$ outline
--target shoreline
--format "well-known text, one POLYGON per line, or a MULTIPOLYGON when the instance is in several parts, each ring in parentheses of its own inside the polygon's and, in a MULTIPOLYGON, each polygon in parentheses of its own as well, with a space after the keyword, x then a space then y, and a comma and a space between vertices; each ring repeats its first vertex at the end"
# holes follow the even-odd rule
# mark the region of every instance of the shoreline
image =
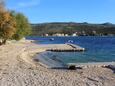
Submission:
MULTIPOLYGON (((34 53, 34 54, 33 58, 32 56, 33 60, 37 61, 36 60, 40 62, 38 63, 47 68, 55 69, 53 68, 58 69, 59 68, 60 70, 60 68, 62 69, 65 68, 63 69, 68 68, 68 66, 75 65, 73 66, 85 68, 94 67, 104 67, 110 65, 115 65, 115 62, 114 61, 110 62, 93 62, 81 63, 83 62, 79 63, 70 63, 64 64, 64 63, 59 61, 59 59, 51 59, 47 56, 42 53, 47 52, 47 50, 48 49, 50 48, 63 46, 63 44, 36 44, 32 43, 33 45, 37 45, 41 48, 37 49, 36 48, 34 49, 26 52, 25 50, 23 53, 24 55, 24 52, 29 54, 30 53, 34 53)), ((31 41, 26 41, 29 43, 30 42, 31 44, 31 41)), ((83 47, 77 46, 81 48, 83 47)), ((53 51, 49 51, 48 52, 52 52, 53 51)))
POLYGON ((68 66, 74 65, 76 67, 86 68, 93 67, 104 67, 110 65, 115 65, 115 62, 93 62, 81 63, 83 62, 79 63, 72 63, 62 64, 64 63, 59 60, 60 59, 55 58, 57 59, 52 59, 50 58, 46 55, 44 55, 48 52, 45 53, 45 51, 40 53, 39 53, 34 56, 34 59, 38 59, 40 64, 47 68, 55 69, 53 68, 58 69, 62 68, 61 69, 65 68, 63 69, 67 68, 68 70, 68 66))
MULTIPOLYGON (((105 36, 107 35, 103 36, 36 36, 39 37, 115 37, 115 35, 111 36, 105 36)), ((37 37, 35 36, 28 36, 27 38, 27 40, 31 40, 29 39, 28 38, 31 37, 37 37)))
POLYGON ((99 67, 100 68, 94 67, 75 70, 59 69, 48 69, 43 67, 39 62, 35 62, 33 58, 33 57, 36 53, 44 51, 44 48, 49 47, 52 45, 47 45, 43 46, 32 43, 26 43, 22 42, 24 43, 13 43, 1 46, 0 47, 0 86, 38 86, 114 86, 115 82, 115 76, 112 70, 107 68, 103 68, 99 67))

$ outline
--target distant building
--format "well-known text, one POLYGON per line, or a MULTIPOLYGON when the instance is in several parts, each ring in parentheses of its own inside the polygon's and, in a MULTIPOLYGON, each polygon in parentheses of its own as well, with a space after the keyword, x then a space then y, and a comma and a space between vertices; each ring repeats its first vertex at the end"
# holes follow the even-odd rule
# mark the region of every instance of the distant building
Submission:
POLYGON ((50 36, 47 34, 45 34, 45 36, 50 36))
POLYGON ((68 34, 61 33, 63 34, 59 33, 55 33, 57 34, 53 34, 53 36, 68 36, 68 34))
POLYGON ((78 32, 76 32, 71 35, 73 36, 78 36, 78 32))
POLYGON ((96 31, 92 31, 92 32, 95 36, 97 34, 96 31))
POLYGON ((82 35, 85 36, 86 36, 86 32, 84 31, 82 31, 82 35))
POLYGON ((53 34, 53 36, 64 36, 64 34, 56 33, 57 34, 53 34))
POLYGON ((68 36, 68 34, 65 34, 65 36, 68 36))
POLYGON ((73 33, 72 36, 77 36, 76 33, 73 33))

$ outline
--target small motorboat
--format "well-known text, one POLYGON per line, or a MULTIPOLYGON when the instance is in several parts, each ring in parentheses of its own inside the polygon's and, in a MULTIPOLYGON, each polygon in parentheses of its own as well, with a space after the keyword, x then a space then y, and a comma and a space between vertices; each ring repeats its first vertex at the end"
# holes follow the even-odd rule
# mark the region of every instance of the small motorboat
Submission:
POLYGON ((54 41, 54 38, 50 38, 50 41, 54 41))
POLYGON ((69 43, 73 43, 73 40, 68 40, 69 43))

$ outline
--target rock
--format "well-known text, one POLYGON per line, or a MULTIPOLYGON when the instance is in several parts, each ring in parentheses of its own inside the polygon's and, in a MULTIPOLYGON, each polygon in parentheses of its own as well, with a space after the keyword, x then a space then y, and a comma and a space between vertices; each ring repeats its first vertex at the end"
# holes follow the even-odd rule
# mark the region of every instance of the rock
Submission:
POLYGON ((68 68, 71 70, 76 70, 76 66, 74 65, 70 65, 68 68))
POLYGON ((115 70, 115 65, 108 65, 108 67, 114 70, 115 70))

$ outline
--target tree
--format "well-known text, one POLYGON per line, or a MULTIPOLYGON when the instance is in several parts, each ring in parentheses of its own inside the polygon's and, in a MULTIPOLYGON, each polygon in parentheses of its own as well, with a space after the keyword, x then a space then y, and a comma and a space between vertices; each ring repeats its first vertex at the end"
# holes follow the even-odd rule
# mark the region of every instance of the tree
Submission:
POLYGON ((1 41, 0 44, 2 44, 6 43, 6 40, 12 37, 15 32, 16 24, 15 20, 13 19, 9 12, 5 12, 4 10, 4 12, 0 11, 0 37, 1 41))
POLYGON ((0 10, 3 10, 4 8, 4 0, 0 0, 0 10))
POLYGON ((16 28, 16 23, 13 17, 10 15, 10 12, 6 11, 5 9, 2 9, 2 6, 0 2, 0 45, 5 44, 7 39, 10 39, 14 35, 16 29, 15 29, 16 28), (1 9, 2 9, 2 10, 1 9))
POLYGON ((29 35, 29 34, 31 30, 31 28, 27 18, 21 13, 17 13, 13 11, 11 13, 12 15, 15 19, 17 24, 16 27, 16 32, 13 36, 12 38, 16 40, 19 40, 28 35, 29 35))

